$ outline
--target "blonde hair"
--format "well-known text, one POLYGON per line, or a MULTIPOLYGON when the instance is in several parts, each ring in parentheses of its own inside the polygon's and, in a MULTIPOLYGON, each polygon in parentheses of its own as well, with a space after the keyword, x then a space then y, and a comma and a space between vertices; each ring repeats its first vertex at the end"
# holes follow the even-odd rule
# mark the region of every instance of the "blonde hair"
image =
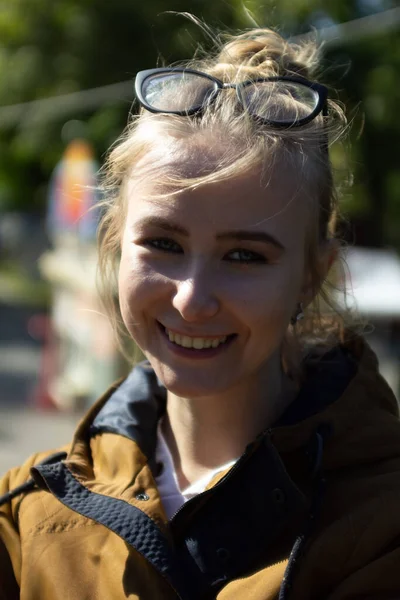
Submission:
MULTIPOLYGON (((285 348, 289 348, 295 338, 304 345, 311 340, 326 341, 330 337, 337 340, 343 328, 343 317, 336 308, 327 288, 329 284, 321 280, 317 259, 321 244, 336 237, 337 218, 339 210, 338 195, 334 185, 327 144, 338 139, 346 129, 346 120, 340 104, 328 99, 328 117, 320 115, 305 126, 276 130, 253 118, 239 106, 234 90, 226 89, 196 117, 185 117, 168 114, 154 114, 142 109, 139 114, 132 117, 124 133, 111 150, 103 171, 106 197, 103 216, 99 229, 99 266, 104 298, 116 330, 123 336, 124 328, 119 312, 116 295, 116 266, 119 255, 126 208, 125 187, 129 178, 158 180, 163 185, 163 189, 182 190, 233 177, 259 166, 267 173, 276 161, 283 161, 295 168, 301 177, 302 189, 307 191, 312 209, 305 252, 315 291, 314 301, 306 310, 305 318, 294 328, 288 325, 285 348), (156 152, 160 140, 176 148, 186 141, 194 144, 196 149, 206 147, 210 135, 219 149, 217 161, 207 161, 210 149, 204 150, 203 168, 192 176, 164 162, 161 154, 155 153, 154 160, 142 160, 150 152, 156 152), (322 318, 321 300, 330 311, 330 318, 322 318)), ((181 66, 198 70, 216 77, 224 82, 237 83, 245 80, 275 76, 301 76, 314 81, 319 64, 318 60, 319 50, 314 42, 295 43, 288 41, 270 29, 253 29, 237 35, 217 37, 216 53, 189 61, 181 66)))

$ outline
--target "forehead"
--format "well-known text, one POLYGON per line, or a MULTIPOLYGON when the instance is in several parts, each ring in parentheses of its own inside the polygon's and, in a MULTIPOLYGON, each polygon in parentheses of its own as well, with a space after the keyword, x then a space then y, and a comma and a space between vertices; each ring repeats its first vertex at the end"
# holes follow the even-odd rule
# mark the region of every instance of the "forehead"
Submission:
MULTIPOLYGON (((301 183, 301 178, 293 167, 278 161, 270 168, 255 167, 243 173, 219 180, 217 175, 212 183, 204 183, 193 189, 177 189, 177 193, 169 192, 161 185, 162 178, 156 176, 157 169, 152 176, 138 180, 133 176, 127 186, 127 213, 129 225, 146 216, 157 215, 175 222, 194 232, 207 228, 212 231, 218 231, 240 229, 250 229, 278 234, 281 240, 289 246, 304 239, 309 217, 309 201, 301 183)), ((209 174, 218 166, 213 164, 215 156, 206 155, 204 148, 200 148, 198 152, 192 149, 189 153, 171 157, 164 156, 164 164, 172 177, 189 179, 204 174, 205 164, 209 174)), ((160 176, 165 171, 160 167, 160 176)))

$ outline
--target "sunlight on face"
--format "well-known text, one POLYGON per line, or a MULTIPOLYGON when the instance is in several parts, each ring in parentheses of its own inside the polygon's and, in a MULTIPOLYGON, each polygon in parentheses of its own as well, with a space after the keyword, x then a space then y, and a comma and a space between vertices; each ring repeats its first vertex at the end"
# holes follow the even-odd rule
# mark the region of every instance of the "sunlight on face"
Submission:
POLYGON ((305 278, 304 251, 308 212, 305 200, 298 191, 297 177, 286 168, 272 173, 267 186, 261 183, 259 170, 225 181, 204 185, 194 190, 188 190, 165 199, 155 199, 156 190, 152 185, 128 186, 127 215, 123 236, 119 281, 120 302, 123 319, 131 335, 142 349, 165 386, 176 395, 203 396, 229 390, 259 373, 279 348, 301 293, 305 278), (227 340, 215 349, 181 349, 168 339, 170 331, 186 339, 211 340, 227 340))

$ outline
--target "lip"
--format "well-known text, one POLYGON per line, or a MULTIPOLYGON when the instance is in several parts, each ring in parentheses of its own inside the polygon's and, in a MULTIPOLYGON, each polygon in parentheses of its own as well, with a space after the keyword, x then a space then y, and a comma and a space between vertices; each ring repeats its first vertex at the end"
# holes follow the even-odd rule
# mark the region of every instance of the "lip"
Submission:
MULTIPOLYGON (((208 348, 199 350, 192 348, 186 348, 170 341, 165 328, 161 323, 157 322, 160 333, 168 348, 172 353, 180 357, 195 360, 201 360, 213 358, 226 352, 237 337, 237 334, 229 334, 226 341, 220 344, 215 348, 208 348)), ((222 336, 199 336, 198 337, 210 338, 214 339, 218 337, 224 337, 222 336)), ((167 328, 175 333, 175 330, 167 328)), ((197 337, 192 335, 191 337, 197 337)))

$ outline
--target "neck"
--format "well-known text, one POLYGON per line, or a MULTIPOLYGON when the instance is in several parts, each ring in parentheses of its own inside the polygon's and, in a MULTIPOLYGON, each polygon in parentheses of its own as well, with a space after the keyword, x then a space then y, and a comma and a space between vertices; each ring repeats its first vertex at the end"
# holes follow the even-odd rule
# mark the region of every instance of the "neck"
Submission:
POLYGON ((183 398, 168 392, 166 416, 163 423, 163 432, 172 455, 180 487, 184 488, 217 467, 238 458, 244 451, 246 447, 259 433, 273 424, 280 416, 293 399, 297 391, 296 387, 282 371, 280 357, 277 353, 258 374, 254 374, 249 380, 216 396, 183 398))

